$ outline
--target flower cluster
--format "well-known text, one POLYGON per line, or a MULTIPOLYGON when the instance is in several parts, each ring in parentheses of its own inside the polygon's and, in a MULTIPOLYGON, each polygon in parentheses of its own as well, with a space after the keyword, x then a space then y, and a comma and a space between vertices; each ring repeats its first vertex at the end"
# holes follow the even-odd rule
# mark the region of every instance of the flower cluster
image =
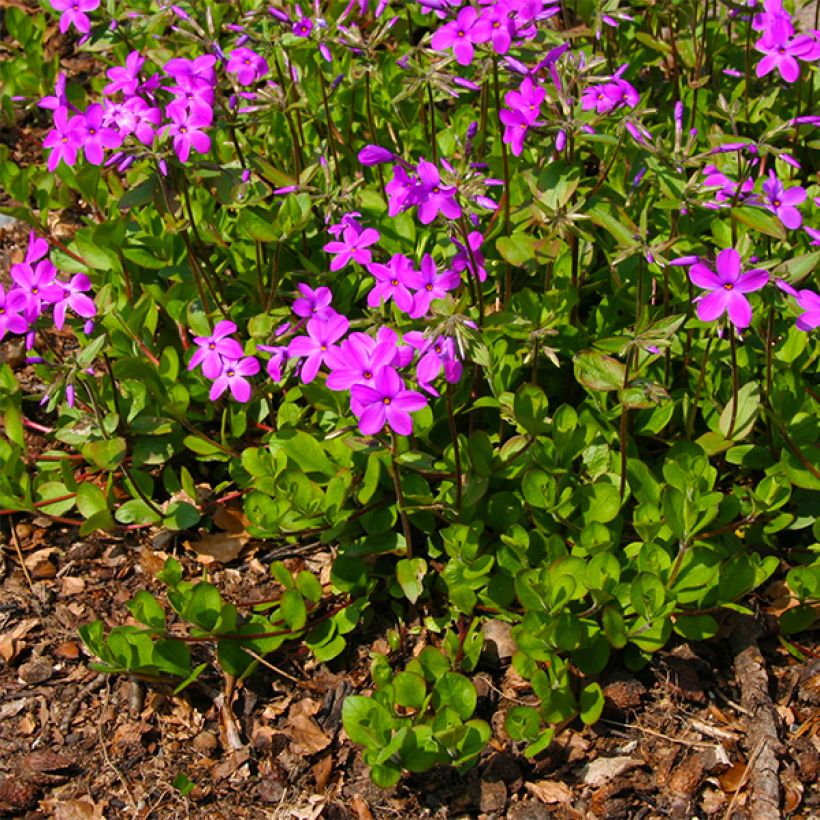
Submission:
MULTIPOLYGON (((107 73, 109 83, 103 88, 103 102, 92 103, 84 112, 70 104, 65 91, 65 76, 59 75, 54 95, 40 101, 39 106, 53 111, 53 127, 42 144, 51 150, 47 167, 53 172, 62 161, 71 167, 82 150, 87 161, 95 165, 103 164, 105 150, 119 149, 130 136, 136 140, 138 148, 154 148, 158 138, 170 138, 174 153, 181 162, 186 162, 192 150, 204 155, 210 151, 211 140, 206 131, 213 123, 216 76, 216 56, 204 55, 193 59, 175 58, 166 63, 163 74, 141 75, 146 59, 135 50, 128 55, 125 65, 112 67, 107 73)), ((125 170, 135 157, 119 150, 109 158, 108 164, 119 162, 121 170, 125 170)))
POLYGON ((96 10, 100 4, 100 0, 50 0, 51 6, 57 11, 61 12, 59 24, 60 31, 65 34, 71 26, 83 35, 88 35, 90 31, 90 19, 87 12, 96 10))
POLYGON ((49 247, 46 241, 37 237, 32 230, 24 261, 11 266, 10 273, 13 284, 7 293, 0 284, 0 340, 8 332, 19 334, 28 334, 28 348, 33 346, 33 329, 40 316, 51 309, 54 326, 61 330, 65 324, 68 310, 87 320, 85 330, 89 333, 94 324, 90 321, 96 314, 95 303, 86 293, 91 290, 91 282, 86 274, 77 274, 64 280, 48 257, 49 247))
POLYGON ((764 0, 764 11, 753 17, 752 28, 763 33, 754 45, 755 49, 764 55, 755 68, 757 76, 762 77, 777 69, 782 79, 790 83, 796 82, 800 74, 799 60, 806 62, 815 62, 820 60, 820 38, 817 32, 795 35, 792 17, 784 8, 781 0, 764 0))
POLYGON ((247 377, 255 375, 260 369, 259 361, 253 356, 245 356, 242 347, 235 339, 230 338, 238 328, 232 321, 224 320, 216 325, 211 335, 194 337, 197 348, 188 365, 188 371, 200 366, 204 376, 213 381, 209 394, 210 400, 215 401, 228 389, 236 400, 243 403, 250 400, 252 389, 247 377))
MULTIPOLYGON (((495 54, 505 55, 513 44, 533 39, 537 32, 537 22, 551 17, 561 11, 558 3, 553 0, 496 0, 482 5, 480 10, 468 5, 459 10, 457 16, 436 30, 433 34, 430 45, 436 51, 452 50, 458 64, 465 66, 473 61, 476 45, 490 43, 495 54)), ((423 0, 422 7, 442 11, 449 5, 441 0, 423 0)))

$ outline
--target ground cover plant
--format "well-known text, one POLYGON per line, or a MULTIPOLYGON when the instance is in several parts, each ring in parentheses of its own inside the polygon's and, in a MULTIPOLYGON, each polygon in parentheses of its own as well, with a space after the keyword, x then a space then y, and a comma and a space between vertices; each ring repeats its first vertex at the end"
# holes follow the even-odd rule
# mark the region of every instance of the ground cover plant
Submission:
POLYGON ((31 228, 22 259, 10 265, 0 291, 0 332, 34 376, 21 386, 11 362, 1 364, 0 506, 6 516, 41 515, 79 533, 159 533, 169 554, 152 589, 140 589, 114 618, 84 622, 79 631, 95 671, 131 675, 178 692, 219 673, 225 703, 259 670, 296 651, 316 663, 343 665, 375 632, 386 637, 365 684, 340 707, 344 729, 380 788, 443 765, 465 774, 497 742, 538 761, 569 722, 596 725, 607 703, 601 681, 614 663, 637 673, 671 642, 719 639, 731 624, 755 614, 752 594, 776 578, 785 597, 776 625, 783 648, 805 660, 802 634, 816 627, 820 586, 820 448, 817 441, 820 230, 816 110, 820 32, 784 4, 557 2, 336 2, 308 5, 58 1, 33 14, 10 6, 3 21, 14 46, 0 69, 4 118, 35 117, 42 125, 37 159, 21 163, 0 145, 4 211, 31 228), (273 560, 274 594, 229 601, 207 572, 193 576, 180 560, 192 538, 219 565, 268 543, 289 554, 313 543, 329 558, 320 568, 273 560), (479 710, 475 674, 487 662, 487 624, 507 628, 516 648, 509 660, 529 696, 493 719, 479 710), (44 51, 44 31, 56 24, 92 67, 78 76, 44 51), (54 235, 52 214, 75 213, 70 237, 54 235), (218 522, 229 504, 243 523, 231 536, 218 522), (33 453, 31 430, 48 442, 33 453))

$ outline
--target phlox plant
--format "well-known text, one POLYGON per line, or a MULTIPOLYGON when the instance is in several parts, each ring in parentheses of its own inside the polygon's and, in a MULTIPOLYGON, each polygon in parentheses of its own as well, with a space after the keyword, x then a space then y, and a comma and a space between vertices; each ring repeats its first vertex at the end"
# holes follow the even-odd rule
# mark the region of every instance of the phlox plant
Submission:
MULTIPOLYGON (((460 4, 437 0, 292 4, 97 2, 57 3, 30 21, 13 7, 7 14, 20 31, 15 66, 34 60, 44 70, 23 79, 0 72, 4 116, 29 122, 43 142, 40 162, 21 165, 0 145, 0 180, 9 197, 2 209, 33 228, 24 259, 14 263, 0 287, 0 335, 21 338, 37 378, 20 382, 7 364, 0 371, 6 440, 0 442, 0 503, 9 510, 44 513, 80 530, 214 531, 213 501, 239 499, 250 537, 286 548, 317 539, 332 558, 321 583, 277 564, 272 573, 284 592, 276 615, 239 616, 207 581, 187 582, 177 561, 162 571, 172 611, 218 647, 217 660, 232 685, 256 667, 241 650, 275 654, 285 641, 303 641, 318 661, 338 660, 375 627, 385 632, 393 656, 374 658, 374 697, 357 696, 343 714, 381 786, 434 765, 474 766, 490 736, 490 717, 459 706, 455 691, 475 695, 468 678, 485 659, 481 627, 489 619, 510 623, 517 648, 512 661, 538 701, 505 714, 503 743, 523 741, 531 757, 547 749, 555 723, 598 720, 604 703, 599 679, 615 661, 637 670, 671 640, 709 640, 747 607, 746 596, 778 572, 792 600, 779 617, 783 640, 813 625, 820 586, 820 450, 817 439, 820 224, 817 149, 820 37, 779 0, 752 7, 706 3, 697 12, 669 1, 640 7, 513 0, 460 4), (46 16, 96 62, 88 78, 42 54, 46 16), (26 425, 50 438, 47 453, 27 453, 26 425), (407 661, 407 641, 427 641, 425 664, 407 661), (62 214, 70 229, 55 236, 53 214, 62 214)), ((107 635, 101 624, 84 626, 84 639, 110 673, 138 669, 189 681, 196 676, 184 638, 171 645, 162 606, 145 592, 130 607, 139 625, 107 635)))

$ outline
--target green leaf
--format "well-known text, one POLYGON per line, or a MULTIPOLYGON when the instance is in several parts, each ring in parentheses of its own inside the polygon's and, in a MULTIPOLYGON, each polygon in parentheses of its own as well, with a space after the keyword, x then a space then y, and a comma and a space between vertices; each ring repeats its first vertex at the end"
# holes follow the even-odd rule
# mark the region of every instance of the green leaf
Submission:
POLYGON ((84 445, 81 450, 83 456, 87 461, 104 470, 112 470, 122 463, 127 453, 127 444, 124 438, 118 436, 112 438, 90 442, 84 445))
POLYGON ((546 395, 540 387, 529 383, 523 383, 516 392, 513 401, 513 412, 517 423, 530 435, 536 435, 548 432, 550 427, 547 422, 548 402, 546 395))
POLYGON ((475 709, 477 701, 477 695, 475 687, 469 679, 462 675, 447 671, 436 682, 433 689, 432 705, 437 711, 446 706, 451 707, 463 721, 471 717, 475 709))
POLYGON ((388 710, 374 698, 352 695, 344 700, 342 711, 342 722, 346 733, 352 742, 369 749, 380 750, 388 743, 396 722, 388 710))
POLYGON ((785 241, 786 239, 786 231, 780 220, 773 214, 761 208, 741 206, 732 209, 731 214, 734 218, 757 231, 771 237, 785 241))
POLYGON ((152 509, 141 499, 133 499, 121 505, 115 512, 115 519, 122 524, 155 524, 162 520, 162 517, 152 509))
POLYGON ((734 396, 726 406, 720 416, 719 425, 720 432, 728 439, 732 441, 739 441, 751 433, 760 407, 760 388, 757 382, 749 382, 739 389, 737 397, 737 409, 734 415, 734 422, 731 428, 734 403, 734 396))
POLYGON ((581 691, 579 698, 579 713, 582 720, 586 725, 591 725, 598 721, 603 711, 605 699, 599 683, 591 683, 584 687, 581 691))
POLYGON ((156 631, 161 632, 165 631, 165 613, 155 597, 145 590, 140 590, 136 594, 127 604, 128 609, 136 620, 148 627, 156 631))
POLYGON ((407 671, 401 671, 396 674, 392 681, 395 704, 400 706, 417 710, 422 708, 426 695, 426 685, 423 677, 415 673, 407 671))
POLYGON ((106 497, 100 488, 89 481, 85 481, 80 483, 77 489, 76 501, 77 507, 83 517, 89 519, 102 511, 108 511, 108 505, 106 497))
POLYGON ((180 772, 174 778, 171 783, 172 786, 179 791, 182 796, 185 797, 190 794, 192 790, 196 787, 196 783, 190 780, 184 773, 180 772))
POLYGON ((515 706, 507 713, 504 724, 505 730, 512 740, 533 740, 537 738, 541 729, 541 718, 539 713, 535 708, 528 706, 515 706))
POLYGON ((496 239, 496 248, 503 260, 511 265, 518 266, 523 266, 529 261, 535 258, 535 239, 527 234, 519 233, 515 233, 510 236, 501 236, 496 239))
POLYGON ((280 600, 280 614, 290 629, 294 631, 301 630, 305 625, 307 621, 307 609, 302 595, 295 589, 287 589, 283 594, 280 600))
POLYGON ((423 581, 427 572, 427 562, 422 558, 414 558, 412 559, 402 559, 397 562, 396 567, 396 579, 405 595, 410 602, 414 605, 423 591, 423 581))
POLYGON ((317 474, 322 477, 328 479, 336 475, 340 468, 331 461, 318 441, 312 436, 302 430, 289 429, 278 432, 270 441, 270 446, 272 450, 278 447, 284 451, 290 460, 300 468, 306 474, 317 474))
POLYGON ((625 366, 616 359, 593 350, 582 350, 574 356, 573 363, 576 379, 584 386, 591 390, 600 391, 611 391, 620 390, 623 386, 625 374, 625 366))

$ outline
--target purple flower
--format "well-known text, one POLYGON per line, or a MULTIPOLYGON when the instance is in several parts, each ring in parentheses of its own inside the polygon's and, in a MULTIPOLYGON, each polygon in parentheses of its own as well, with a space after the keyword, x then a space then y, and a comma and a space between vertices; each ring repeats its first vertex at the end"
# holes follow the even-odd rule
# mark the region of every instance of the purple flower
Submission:
POLYGON ((269 72, 269 65, 264 58, 249 48, 237 48, 231 52, 230 58, 226 65, 226 71, 237 74, 237 80, 242 86, 249 86, 269 72))
POLYGON ((346 266, 351 259, 359 264, 366 266, 371 262, 372 252, 366 249, 380 239, 380 233, 372 228, 367 228, 359 232, 355 226, 347 226, 343 232, 341 241, 333 241, 326 244, 323 248, 326 252, 336 255, 330 264, 330 271, 336 271, 346 266))
POLYGON ((396 155, 388 150, 377 145, 369 144, 359 151, 358 158, 360 164, 367 166, 372 166, 377 164, 381 164, 394 161, 396 155))
POLYGON ((368 270, 376 280, 376 284, 369 292, 367 298, 368 307, 378 307, 382 302, 386 302, 392 299, 402 312, 409 313, 413 307, 413 297, 406 283, 407 275, 413 272, 412 261, 402 254, 394 254, 388 264, 372 263, 368 266, 368 270))
POLYGON ((356 332, 352 334, 337 347, 328 352, 326 362, 330 371, 325 385, 333 391, 346 390, 356 383, 367 384, 371 383, 377 370, 393 363, 397 350, 395 340, 376 341, 365 333, 356 332))
POLYGON ((62 290, 62 297, 54 303, 53 314, 55 327, 60 330, 64 326, 66 311, 70 307, 78 316, 88 319, 96 315, 96 308, 92 299, 84 294, 91 289, 91 282, 88 276, 84 274, 75 274, 68 284, 58 283, 62 290))
POLYGON ((53 149, 49 157, 47 166, 49 171, 53 172, 62 160, 71 167, 76 163, 78 150, 81 145, 81 136, 83 132, 83 117, 79 115, 69 117, 67 108, 60 107, 55 110, 53 118, 54 129, 49 132, 43 143, 43 147, 53 149))
POLYGON ((68 108, 70 104, 66 95, 66 76, 61 72, 59 72, 55 84, 55 95, 43 97, 38 103, 38 107, 45 109, 54 110, 62 107, 68 108))
POLYGON ((62 12, 59 24, 60 31, 65 34, 72 25, 82 34, 87 35, 90 31, 90 20, 85 12, 95 10, 100 4, 100 0, 50 0, 52 7, 57 11, 62 12))
POLYGON ((547 93, 544 88, 535 84, 531 77, 526 77, 520 85, 518 90, 508 91, 504 99, 505 105, 513 111, 520 111, 530 124, 534 124, 538 118, 541 105, 547 93))
POLYGON ((802 50, 801 45, 790 41, 781 39, 774 34, 768 32, 754 44, 755 49, 765 55, 757 65, 755 70, 758 77, 764 77, 776 68, 785 82, 793 83, 799 78, 800 70, 796 57, 802 50))
POLYGON ((211 125, 210 117, 203 116, 202 112, 198 111, 187 112, 184 108, 169 104, 165 111, 173 122, 164 126, 159 130, 164 134, 172 135, 174 150, 181 162, 186 163, 192 147, 199 153, 206 154, 210 151, 211 143, 210 138, 202 129, 211 125))
POLYGON ((312 32, 313 26, 313 22, 308 18, 303 17, 292 24, 292 33, 301 38, 308 38, 312 32))
POLYGON ((515 26, 509 15, 510 10, 507 3, 497 2, 490 6, 485 6, 480 16, 471 29, 471 35, 473 43, 480 43, 491 42, 494 51, 498 54, 505 54, 509 51, 515 32, 515 26))
POLYGON ((456 19, 439 28, 433 35, 431 41, 431 48, 437 51, 452 47, 457 62, 461 65, 469 65, 474 57, 474 41, 471 31, 478 16, 477 10, 471 6, 466 6, 459 11, 456 19))
POLYGON ((410 318, 419 318, 427 313, 431 304, 435 300, 445 298, 448 292, 457 288, 460 283, 460 276, 454 271, 449 269, 440 274, 437 271, 437 267, 431 255, 426 253, 422 260, 420 271, 412 270, 406 273, 405 280, 407 286, 415 291, 413 299, 413 309, 409 312, 410 318))
POLYGON ((385 187, 385 192, 388 197, 388 216, 395 216, 403 210, 413 204, 412 197, 419 185, 418 179, 407 172, 403 166, 396 164, 393 169, 393 179, 385 187))
POLYGON ((122 138, 118 132, 103 124, 103 107, 99 104, 92 104, 81 119, 80 124, 79 139, 82 145, 87 161, 95 165, 102 165, 104 148, 115 148, 121 146, 122 138))
POLYGON ((786 189, 773 170, 769 170, 769 179, 763 182, 763 205, 777 216, 785 227, 793 230, 799 228, 802 223, 802 217, 799 211, 795 206, 803 202, 807 198, 807 193, 802 187, 798 186, 786 189))
POLYGON ((293 313, 303 318, 310 318, 327 319, 336 313, 330 306, 332 294, 329 288, 323 286, 313 290, 307 284, 299 283, 297 287, 302 296, 296 299, 292 306, 293 313))
POLYGON ((499 114, 499 118, 505 128, 502 140, 505 144, 510 144, 510 149, 514 156, 520 156, 523 151, 524 142, 527 132, 532 125, 536 125, 541 123, 533 123, 523 111, 519 110, 500 109, 499 114))
POLYGON ((49 260, 43 259, 33 267, 25 262, 11 265, 10 274, 16 285, 16 289, 23 297, 25 301, 24 307, 26 320, 30 324, 34 322, 42 312, 42 305, 46 303, 50 304, 58 301, 63 295, 63 288, 55 282, 56 270, 49 260))
POLYGON ((794 298, 799 307, 804 311, 796 320, 796 328, 806 332, 811 331, 820 325, 820 294, 809 289, 798 290, 783 280, 777 279, 776 284, 779 289, 794 298))
POLYGON ((483 235, 478 231, 473 231, 468 234, 469 248, 456 239, 452 240, 459 250, 451 261, 451 267, 453 271, 460 273, 465 270, 469 271, 471 275, 476 276, 483 283, 487 277, 487 272, 484 266, 484 258, 480 250, 483 240, 483 235))
POLYGON ((140 97, 133 97, 124 103, 124 107, 131 118, 131 130, 143 145, 150 146, 154 141, 156 132, 161 120, 161 112, 159 108, 150 105, 140 97))
POLYGON ((736 250, 729 248, 718 252, 716 263, 716 273, 700 262, 693 264, 689 271, 689 277, 695 285, 706 289, 710 292, 697 298, 697 315, 701 321, 712 321, 727 313, 730 321, 739 329, 744 329, 752 323, 752 308, 744 294, 764 288, 768 281, 768 273, 764 270, 756 269, 741 273, 741 258, 736 250))
POLYGON ((27 301, 25 295, 17 289, 11 289, 7 295, 4 289, 0 284, 0 340, 4 337, 7 332, 22 334, 28 330, 29 323, 20 314, 25 309, 27 301))
POLYGON ((328 354, 332 347, 347 331, 349 327, 349 320, 340 314, 336 314, 325 320, 316 318, 310 319, 307 323, 308 335, 299 336, 293 339, 288 346, 288 356, 293 357, 305 357, 301 371, 301 378, 304 383, 309 383, 314 379, 320 367, 326 360, 328 354))
POLYGON ((420 388, 436 397, 440 394, 431 384, 443 370, 445 379, 448 383, 457 383, 461 378, 463 367, 461 361, 457 358, 455 342, 452 337, 440 336, 435 339, 427 339, 422 334, 409 333, 404 336, 410 344, 418 349, 420 356, 416 371, 416 375, 420 388))
POLYGON ((417 204, 419 220, 426 225, 431 223, 440 212, 449 219, 458 219, 461 215, 462 211, 455 199, 457 189, 452 186, 442 186, 440 178, 440 173, 437 167, 432 163, 423 159, 418 162, 417 168, 419 183, 413 190, 411 204, 417 204))
POLYGON ((127 56, 125 66, 117 66, 107 70, 107 75, 111 82, 103 88, 103 94, 110 95, 120 91, 127 97, 136 93, 139 86, 139 73, 146 59, 137 51, 133 51, 127 56))
POLYGON ((226 361, 221 372, 214 381, 209 392, 209 398, 213 401, 217 400, 228 388, 235 400, 244 403, 250 400, 252 391, 251 386, 246 377, 257 374, 261 368, 259 362, 255 357, 249 356, 236 361, 230 360, 226 361))
POLYGON ((243 354, 242 347, 234 339, 226 338, 237 330, 237 326, 231 321, 223 320, 216 325, 212 334, 204 337, 195 337, 194 342, 198 347, 191 359, 188 366, 189 371, 201 364, 203 374, 210 379, 217 378, 223 370, 223 359, 238 360, 242 358, 243 354))
POLYGON ((398 373, 391 367, 383 367, 374 374, 370 384, 354 384, 351 388, 351 396, 357 404, 359 412, 354 411, 358 418, 361 432, 366 435, 373 435, 381 431, 386 424, 399 435, 409 435, 412 431, 412 420, 409 414, 427 405, 427 399, 419 392, 407 390, 398 373))
POLYGON ((271 358, 268 362, 266 369, 271 378, 278 383, 282 378, 282 370, 288 359, 288 350, 287 346, 257 345, 258 349, 272 354, 271 358))

